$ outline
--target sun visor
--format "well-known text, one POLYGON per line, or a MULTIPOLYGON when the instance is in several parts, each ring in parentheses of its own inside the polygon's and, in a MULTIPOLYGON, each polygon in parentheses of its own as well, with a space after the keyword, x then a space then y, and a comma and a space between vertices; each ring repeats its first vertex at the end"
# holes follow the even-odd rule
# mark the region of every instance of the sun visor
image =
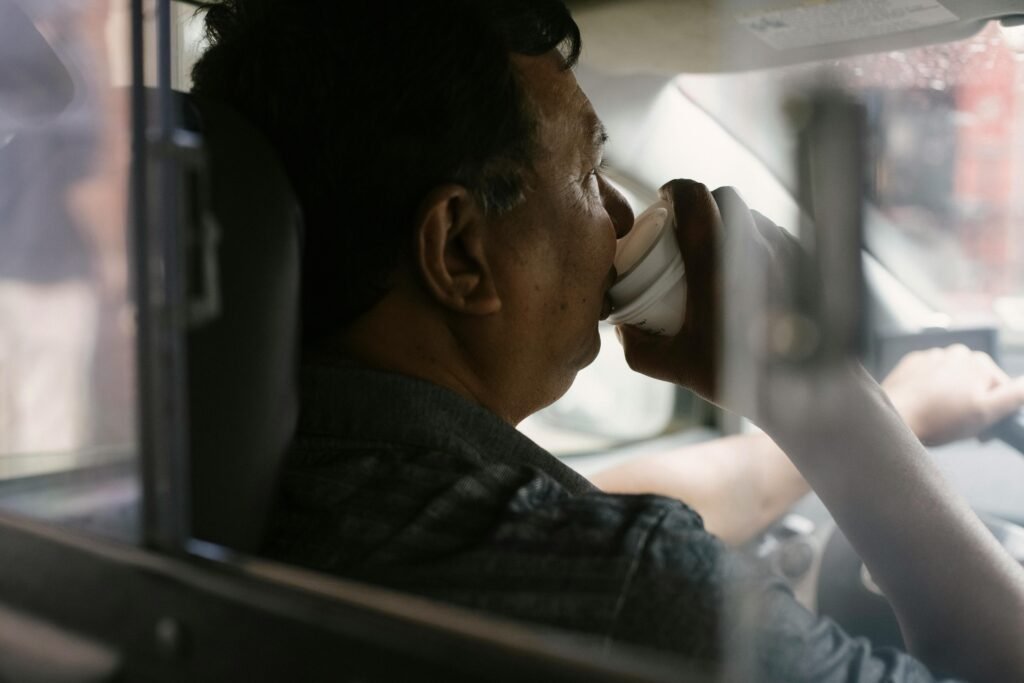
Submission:
POLYGON ((1024 0, 570 0, 569 4, 585 38, 582 62, 603 71, 622 73, 632 72, 691 73, 750 70, 958 40, 977 33, 989 20, 1024 16, 1024 0))

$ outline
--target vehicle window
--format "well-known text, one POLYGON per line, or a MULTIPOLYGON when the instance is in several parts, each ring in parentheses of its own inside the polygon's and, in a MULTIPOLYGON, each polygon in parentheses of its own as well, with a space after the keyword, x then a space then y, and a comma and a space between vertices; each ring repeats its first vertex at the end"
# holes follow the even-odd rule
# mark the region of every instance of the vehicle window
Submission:
POLYGON ((791 127, 785 115, 785 98, 802 84, 824 77, 855 93, 867 106, 871 136, 868 149, 872 161, 867 186, 868 213, 866 228, 867 247, 885 268, 927 305, 944 316, 938 320, 945 325, 997 324, 1005 346, 1018 347, 1024 330, 1020 233, 1021 204, 1014 190, 1023 170, 1020 100, 1024 78, 1021 31, 992 23, 975 36, 958 42, 735 75, 682 76, 675 80, 681 92, 750 149, 788 187, 793 187, 791 127))
POLYGON ((172 37, 175 49, 171 51, 174 64, 172 75, 172 87, 177 90, 188 91, 191 87, 191 68, 207 46, 204 34, 204 23, 205 11, 192 5, 181 2, 172 2, 172 37))
POLYGON ((980 317, 998 322, 1005 333, 1018 337, 1024 332, 1024 299, 1022 295, 1024 255, 1019 228, 1022 208, 1016 191, 1024 165, 1024 150, 1019 143, 1023 118, 1019 100, 1024 91, 1024 55, 1017 52, 1007 30, 993 23, 975 37, 955 43, 842 61, 841 74, 866 102, 873 125, 874 166, 869 198, 877 205, 884 220, 869 226, 868 245, 886 266, 937 309, 949 315, 954 324, 972 323, 980 317))
MULTIPOLYGON (((868 245, 894 280, 936 308, 962 320, 980 310, 1005 317, 1020 287, 1011 274, 1020 271, 1012 236, 1017 207, 1013 195, 1019 151, 1012 138, 1019 62, 999 28, 991 27, 977 37, 957 44, 764 72, 719 76, 683 76, 651 79, 645 94, 632 78, 618 79, 579 68, 579 79, 609 129, 609 179, 621 189, 638 213, 655 199, 658 185, 672 177, 691 177, 713 186, 734 185, 753 207, 793 230, 799 224, 792 169, 793 143, 784 101, 792 87, 825 74, 859 93, 868 106, 873 130, 868 245), (983 70, 972 77, 969 67, 983 70)), ((707 407, 679 388, 642 377, 627 368, 610 325, 601 327, 602 352, 562 399, 524 422, 520 429, 556 455, 579 455, 612 450, 625 445, 693 432, 707 420, 707 407)), ((202 49, 201 22, 191 7, 176 4, 175 87, 188 89, 190 67, 202 49)))
POLYGON ((110 86, 126 82, 129 62, 127 8, 115 3, 65 3, 0 0, 0 61, 28 78, 0 78, 0 508, 119 535, 134 536, 135 505, 138 499, 135 440, 134 315, 129 290, 127 247, 128 172, 130 151, 127 93, 110 86))

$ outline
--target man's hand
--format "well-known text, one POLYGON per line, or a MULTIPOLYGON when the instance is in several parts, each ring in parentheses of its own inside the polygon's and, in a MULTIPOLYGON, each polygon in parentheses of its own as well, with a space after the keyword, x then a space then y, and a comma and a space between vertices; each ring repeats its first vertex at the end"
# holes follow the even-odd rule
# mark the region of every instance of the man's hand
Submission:
POLYGON ((720 379, 724 331, 730 330, 746 339, 765 318, 772 303, 785 300, 785 294, 797 269, 800 247, 790 235, 760 214, 749 209, 733 188, 726 187, 710 192, 704 185, 690 180, 672 180, 661 188, 658 194, 672 204, 677 238, 684 264, 687 288, 685 313, 682 328, 674 337, 657 336, 626 325, 617 327, 626 359, 631 368, 644 374, 687 387, 702 397, 729 409, 751 417, 757 410, 754 396, 723 397, 720 379), (725 248, 729 262, 726 268, 722 258, 725 248))
POLYGON ((938 348, 909 354, 895 367, 881 385, 906 423, 924 444, 934 446, 980 435, 988 428, 1024 405, 1024 378, 1010 379, 986 353, 972 351, 961 344, 942 349, 938 348))
POLYGON ((682 329, 672 337, 652 335, 640 329, 625 325, 617 327, 627 363, 636 371, 655 378, 685 386, 710 401, 717 399, 717 377, 721 347, 721 278, 719 270, 719 254, 723 224, 718 206, 710 191, 702 184, 689 180, 673 180, 661 187, 658 194, 672 205, 676 234, 684 264, 687 287, 685 314, 682 329))

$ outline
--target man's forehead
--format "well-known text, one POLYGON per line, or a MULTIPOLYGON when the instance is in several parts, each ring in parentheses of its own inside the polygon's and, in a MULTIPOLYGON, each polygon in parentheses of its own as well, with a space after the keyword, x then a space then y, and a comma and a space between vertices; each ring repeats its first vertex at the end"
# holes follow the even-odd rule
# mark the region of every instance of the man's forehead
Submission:
POLYGON ((550 55, 536 57, 514 56, 519 69, 527 95, 546 119, 562 130, 556 134, 571 145, 582 145, 588 150, 599 151, 607 138, 605 129, 584 92, 580 87, 572 71, 565 69, 558 57, 550 55))
POLYGON ((592 105, 581 88, 576 83, 570 105, 567 109, 568 119, 567 123, 578 132, 573 136, 576 143, 581 145, 586 152, 599 155, 608 137, 605 127, 596 113, 592 105))

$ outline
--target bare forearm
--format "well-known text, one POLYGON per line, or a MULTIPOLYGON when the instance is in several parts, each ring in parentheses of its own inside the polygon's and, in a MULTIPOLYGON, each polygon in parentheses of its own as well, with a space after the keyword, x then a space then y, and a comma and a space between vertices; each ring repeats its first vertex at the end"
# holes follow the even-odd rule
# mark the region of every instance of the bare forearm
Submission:
POLYGON ((747 541, 784 513, 793 503, 810 490, 799 471, 766 434, 750 434, 714 440, 635 459, 603 471, 591 477, 595 484, 607 491, 621 493, 653 493, 678 498, 697 510, 702 516, 708 529, 729 544, 739 544, 747 541))
POLYGON ((895 412, 879 388, 855 373, 835 379, 825 395, 793 412, 794 420, 774 420, 769 430, 817 492, 867 564, 896 611, 911 651, 933 666, 972 680, 1024 680, 1024 577, 1024 573, 1004 552, 961 498, 945 482, 918 441, 895 412))

